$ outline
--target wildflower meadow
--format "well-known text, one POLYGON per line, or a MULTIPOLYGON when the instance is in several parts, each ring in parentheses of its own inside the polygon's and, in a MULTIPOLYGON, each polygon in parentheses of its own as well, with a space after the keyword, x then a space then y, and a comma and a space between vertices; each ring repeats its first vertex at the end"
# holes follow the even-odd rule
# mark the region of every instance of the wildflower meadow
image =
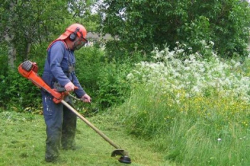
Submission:
POLYGON ((213 42, 206 43, 202 41, 204 50, 193 54, 188 54, 184 46, 180 44, 174 50, 170 51, 167 46, 163 51, 155 48, 152 53, 154 59, 150 62, 141 62, 137 64, 134 69, 126 76, 133 90, 130 98, 118 110, 117 114, 124 124, 128 125, 128 132, 143 139, 150 140, 155 150, 163 152, 166 160, 172 161, 179 165, 250 165, 250 152, 249 148, 250 144, 250 138, 249 121, 250 117, 249 108, 250 86, 249 82, 250 66, 250 57, 236 57, 225 59, 219 58, 213 48, 213 42))

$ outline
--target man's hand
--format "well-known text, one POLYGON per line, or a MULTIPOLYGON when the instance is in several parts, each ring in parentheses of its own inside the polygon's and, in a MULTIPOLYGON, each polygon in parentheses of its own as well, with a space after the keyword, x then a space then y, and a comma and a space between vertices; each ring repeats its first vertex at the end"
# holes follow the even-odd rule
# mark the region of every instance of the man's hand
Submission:
POLYGON ((87 94, 86 94, 82 96, 81 99, 83 102, 87 102, 90 103, 91 101, 91 97, 87 94))
POLYGON ((69 91, 74 91, 75 87, 73 83, 71 82, 68 83, 64 86, 66 90, 66 91, 71 92, 69 91))

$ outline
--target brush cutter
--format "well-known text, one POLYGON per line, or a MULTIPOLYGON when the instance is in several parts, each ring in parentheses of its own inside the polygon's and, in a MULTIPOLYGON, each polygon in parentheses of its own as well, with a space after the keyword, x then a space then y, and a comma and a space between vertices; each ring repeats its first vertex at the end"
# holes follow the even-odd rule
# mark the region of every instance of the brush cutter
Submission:
POLYGON ((65 91, 61 92, 60 90, 60 92, 55 89, 51 89, 42 79, 37 73, 38 69, 38 67, 36 63, 28 60, 19 65, 18 70, 21 75, 28 79, 38 87, 43 89, 49 93, 53 96, 53 102, 57 103, 61 103, 67 107, 83 121, 97 133, 105 140, 116 149, 111 154, 112 158, 113 157, 120 155, 121 156, 118 161, 122 163, 130 164, 131 162, 131 160, 126 151, 122 149, 120 149, 118 145, 117 145, 111 140, 102 132, 92 124, 65 101, 64 102, 64 97, 69 94, 69 93, 65 91))

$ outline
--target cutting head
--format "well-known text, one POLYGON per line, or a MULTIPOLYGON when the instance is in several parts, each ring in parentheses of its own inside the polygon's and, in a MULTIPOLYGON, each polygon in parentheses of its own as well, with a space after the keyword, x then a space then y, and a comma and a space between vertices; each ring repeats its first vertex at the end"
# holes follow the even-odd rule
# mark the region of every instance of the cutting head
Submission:
POLYGON ((113 151, 111 155, 112 157, 119 156, 117 155, 121 156, 118 161, 122 163, 129 164, 131 164, 131 160, 128 155, 128 154, 125 150, 121 149, 117 149, 113 151))

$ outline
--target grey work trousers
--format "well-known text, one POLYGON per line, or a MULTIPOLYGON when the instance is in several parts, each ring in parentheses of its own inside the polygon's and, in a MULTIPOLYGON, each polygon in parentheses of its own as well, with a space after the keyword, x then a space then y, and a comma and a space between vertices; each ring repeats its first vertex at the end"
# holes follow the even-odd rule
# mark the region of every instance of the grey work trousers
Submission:
MULTIPOLYGON (((53 160, 57 158, 59 155, 59 151, 62 145, 63 150, 64 149, 74 149, 75 147, 75 142, 76 122, 77 118, 75 114, 62 104, 61 103, 57 104, 56 105, 53 101, 53 97, 49 94, 45 92, 42 92, 43 110, 44 117, 46 125, 46 133, 47 135, 46 144, 45 159, 49 160, 53 160)), ((71 103, 70 101, 69 104, 71 103)))

